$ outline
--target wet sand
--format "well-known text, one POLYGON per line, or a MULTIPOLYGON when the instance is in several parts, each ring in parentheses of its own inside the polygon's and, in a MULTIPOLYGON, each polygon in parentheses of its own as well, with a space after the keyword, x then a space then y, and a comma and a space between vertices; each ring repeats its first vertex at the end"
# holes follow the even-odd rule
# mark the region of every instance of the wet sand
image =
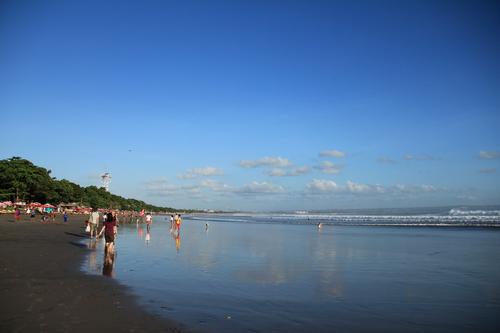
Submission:
POLYGON ((137 304, 135 299, 126 288, 109 277, 86 275, 80 271, 81 262, 89 250, 79 242, 84 236, 84 216, 70 216, 69 223, 64 223, 62 216, 56 217, 56 221, 45 224, 41 223, 39 217, 32 219, 24 215, 21 220, 15 223, 13 215, 0 214, 0 332, 98 332, 102 331, 117 332, 187 332, 188 330, 177 323, 160 318, 145 312, 137 304))

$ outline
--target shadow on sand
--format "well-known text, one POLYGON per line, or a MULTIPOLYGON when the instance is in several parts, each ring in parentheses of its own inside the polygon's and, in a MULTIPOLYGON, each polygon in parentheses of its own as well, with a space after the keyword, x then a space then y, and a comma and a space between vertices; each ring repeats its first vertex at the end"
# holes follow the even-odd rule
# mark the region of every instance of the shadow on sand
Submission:
POLYGON ((79 247, 79 248, 88 249, 88 248, 87 244, 80 243, 75 241, 72 241, 68 242, 69 244, 79 247))
POLYGON ((76 233, 69 232, 65 232, 65 234, 77 237, 84 238, 88 238, 88 235, 83 233, 78 234, 76 233))

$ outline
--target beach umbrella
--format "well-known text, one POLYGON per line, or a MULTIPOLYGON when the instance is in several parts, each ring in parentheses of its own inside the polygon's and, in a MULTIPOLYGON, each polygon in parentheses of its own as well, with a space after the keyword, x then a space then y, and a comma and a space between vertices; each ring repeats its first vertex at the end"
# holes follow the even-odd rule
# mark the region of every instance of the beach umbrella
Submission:
POLYGON ((42 206, 42 204, 37 202, 34 202, 28 205, 31 207, 38 207, 42 206))
POLYGON ((12 204, 12 202, 10 201, 5 201, 1 203, 6 206, 11 206, 12 204))
POLYGON ((45 204, 40 207, 45 208, 54 208, 56 207, 50 204, 45 204))

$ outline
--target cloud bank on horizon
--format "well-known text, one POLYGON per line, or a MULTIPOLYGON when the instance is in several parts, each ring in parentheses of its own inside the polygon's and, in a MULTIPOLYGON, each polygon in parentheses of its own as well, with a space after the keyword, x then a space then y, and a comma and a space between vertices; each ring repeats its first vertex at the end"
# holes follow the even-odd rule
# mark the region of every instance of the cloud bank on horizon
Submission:
MULTIPOLYGON (((445 196, 457 201, 465 199, 474 203, 478 197, 471 195, 465 195, 463 191, 471 191, 471 189, 450 188, 426 183, 418 184, 412 183, 374 184, 355 182, 349 179, 344 182, 340 183, 334 179, 318 178, 306 179, 298 186, 290 186, 277 184, 270 181, 260 181, 254 180, 238 186, 229 184, 209 178, 203 179, 195 183, 185 184, 173 184, 163 179, 149 181, 144 184, 148 195, 163 198, 182 197, 187 200, 192 199, 201 200, 207 204, 225 200, 236 200, 240 198, 257 202, 268 200, 272 197, 274 202, 301 202, 303 207, 307 207, 313 202, 327 202, 340 203, 344 206, 330 206, 339 208, 356 207, 348 202, 366 201, 381 202, 385 203, 388 208, 391 202, 394 207, 407 205, 410 201, 419 202, 429 199, 433 200, 445 196)), ((267 172, 261 174, 270 178, 285 177, 299 177, 306 178, 314 170, 318 173, 335 177, 341 172, 343 168, 330 161, 321 161, 313 167, 308 166, 296 167, 288 158, 268 156, 254 160, 242 160, 237 164, 243 169, 267 168, 267 172)), ((222 169, 212 167, 191 169, 187 174, 194 173, 203 176, 223 175, 222 169)), ((406 154, 401 157, 402 161, 433 161, 437 159, 427 154, 419 155, 406 154)), ((330 150, 331 154, 319 153, 320 157, 344 158, 346 153, 339 154, 337 150, 330 150)), ((379 158, 372 162, 393 164, 398 162, 391 159, 383 159, 379 158)), ((484 168, 477 171, 481 173, 488 174, 496 173, 496 168, 484 168)), ((490 159, 494 156, 493 152, 488 152, 486 159, 490 159)), ((191 180, 196 177, 180 177, 184 180, 191 180)), ((485 157, 482 150, 478 155, 485 157)))

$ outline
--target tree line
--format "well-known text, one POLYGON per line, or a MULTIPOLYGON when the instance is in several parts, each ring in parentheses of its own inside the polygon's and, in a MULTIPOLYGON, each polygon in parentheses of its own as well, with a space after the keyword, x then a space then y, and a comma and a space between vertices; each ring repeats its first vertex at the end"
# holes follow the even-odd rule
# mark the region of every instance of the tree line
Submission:
POLYGON ((0 200, 36 202, 54 204, 76 202, 88 207, 139 211, 143 209, 150 211, 157 212, 162 211, 175 212, 180 210, 169 207, 161 207, 148 204, 140 200, 124 198, 106 191, 105 189, 94 186, 83 187, 65 179, 59 180, 51 176, 51 171, 35 165, 28 160, 18 157, 13 157, 8 159, 0 160, 0 200))

